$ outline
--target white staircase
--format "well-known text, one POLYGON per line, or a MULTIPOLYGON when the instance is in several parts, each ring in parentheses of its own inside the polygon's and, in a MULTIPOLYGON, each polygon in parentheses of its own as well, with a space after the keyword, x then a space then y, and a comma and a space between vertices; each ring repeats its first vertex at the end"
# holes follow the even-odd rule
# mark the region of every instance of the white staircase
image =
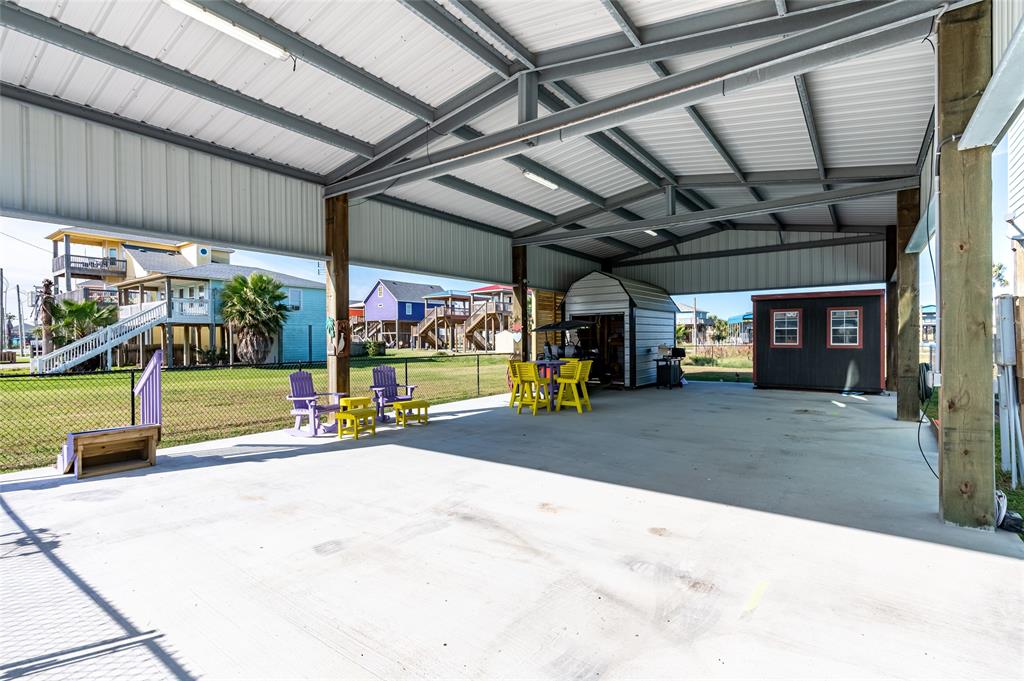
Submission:
POLYGON ((55 374, 62 373, 87 360, 100 355, 117 346, 166 321, 167 317, 167 306, 165 301, 151 301, 138 306, 138 311, 117 322, 50 353, 33 359, 31 365, 33 373, 55 374))

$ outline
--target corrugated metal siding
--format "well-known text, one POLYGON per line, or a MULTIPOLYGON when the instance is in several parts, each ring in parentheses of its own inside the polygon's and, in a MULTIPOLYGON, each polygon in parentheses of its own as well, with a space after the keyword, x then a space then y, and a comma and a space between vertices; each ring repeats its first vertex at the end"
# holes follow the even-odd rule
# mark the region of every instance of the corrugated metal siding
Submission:
POLYGON ((61 223, 92 222, 125 231, 320 258, 324 252, 321 187, 209 155, 3 98, 0 102, 0 156, 4 170, 0 187, 0 206, 7 211, 22 211, 61 223))
POLYGON ((578 279, 598 269, 598 265, 592 261, 548 249, 530 246, 527 251, 527 269, 529 285, 534 288, 558 291, 565 291, 578 279))
MULTIPOLYGON (((834 247, 657 264, 616 266, 613 271, 624 276, 649 282, 666 289, 671 295, 816 286, 829 286, 879 282, 884 280, 884 242, 834 247)), ((728 231, 680 245, 684 254, 779 244, 779 233, 728 231)), ((782 236, 788 242, 832 239, 835 235, 793 234, 782 236)), ((671 255, 675 251, 663 250, 649 256, 671 255)))
POLYGON ((657 367, 655 360, 660 357, 659 346, 664 345, 671 347, 675 345, 675 312, 635 309, 634 314, 634 329, 636 360, 636 387, 654 384, 657 379, 657 367))
POLYGON ((630 387, 630 349, 632 341, 630 323, 630 299, 619 281, 600 272, 594 272, 573 283, 567 292, 565 300, 565 313, 568 320, 574 316, 622 314, 624 319, 624 355, 623 359, 624 377, 627 387, 630 387))
POLYGON ((992 27, 993 69, 995 69, 1002 57, 1017 26, 1024 17, 1024 0, 995 0, 992 4, 992 27))
POLYGON ((350 208, 350 258, 353 263, 407 271, 443 275, 471 280, 507 284, 511 283, 511 246, 508 238, 437 218, 419 214, 371 200, 353 202, 350 208))
POLYGON ((928 43, 915 42, 808 73, 805 79, 812 104, 825 163, 830 167, 915 163, 934 102, 934 63, 932 50, 928 43))
POLYGON ((1008 190, 1007 194, 1008 210, 1015 215, 1018 226, 1024 228, 1024 115, 1019 114, 1008 135, 1008 190))

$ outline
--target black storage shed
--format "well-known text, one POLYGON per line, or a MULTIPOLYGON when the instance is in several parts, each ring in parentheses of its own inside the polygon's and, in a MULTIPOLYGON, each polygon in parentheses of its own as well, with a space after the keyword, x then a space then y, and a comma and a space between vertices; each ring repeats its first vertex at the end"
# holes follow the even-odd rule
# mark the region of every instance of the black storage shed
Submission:
POLYGON ((753 312, 754 351, 753 382, 758 388, 785 388, 867 392, 882 392, 885 384, 885 319, 884 290, 865 290, 752 296, 753 312))

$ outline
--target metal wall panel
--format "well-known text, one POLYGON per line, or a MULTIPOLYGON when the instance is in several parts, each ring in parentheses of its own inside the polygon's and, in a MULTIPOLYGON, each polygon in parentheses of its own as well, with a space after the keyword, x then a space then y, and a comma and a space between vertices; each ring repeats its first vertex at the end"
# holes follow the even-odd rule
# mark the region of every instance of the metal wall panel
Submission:
MULTIPOLYGON (((614 273, 663 287, 672 295, 737 291, 747 291, 812 286, 832 286, 850 284, 876 283, 884 280, 884 242, 811 249, 646 265, 623 265, 614 267, 614 273)), ((680 249, 685 253, 721 250, 779 243, 779 234, 755 232, 725 232, 681 245, 680 249)), ((829 240, 836 236, 824 234, 787 234, 782 237, 787 241, 829 240)), ((670 255, 675 251, 667 250, 650 254, 651 256, 670 255)))
POLYGON ((476 281, 511 284, 511 246, 509 238, 439 218, 420 214, 372 200, 351 202, 349 223, 350 260, 356 264, 460 278, 476 281))
POLYGON ((630 299, 621 284, 614 278, 596 272, 573 283, 568 291, 564 302, 566 319, 570 319, 574 316, 623 314, 624 325, 624 379, 628 387, 630 378, 630 354, 632 330, 630 324, 630 299))
POLYGON ((527 265, 528 279, 530 287, 565 292, 573 282, 589 273, 598 269, 598 265, 593 261, 558 252, 543 248, 530 246, 527 251, 527 265))
POLYGON ((0 102, 0 160, 4 169, 0 192, 0 206, 8 215, 17 215, 64 224, 95 224, 122 231, 310 257, 320 257, 324 254, 322 189, 316 185, 62 114, 4 98, 0 102))
POLYGON ((648 310, 638 308, 634 312, 634 330, 636 354, 636 387, 657 383, 657 365, 655 360, 660 357, 659 346, 664 345, 671 347, 675 345, 675 312, 648 310))
POLYGON ((1019 114, 1016 121, 1012 126, 1008 134, 1008 190, 1007 195, 1008 211, 1014 214, 1018 226, 1024 229, 1024 115, 1019 114))
POLYGON ((992 42, 993 70, 998 65, 1018 24, 1024 19, 1024 0, 995 0, 992 4, 992 29, 993 33, 992 42))

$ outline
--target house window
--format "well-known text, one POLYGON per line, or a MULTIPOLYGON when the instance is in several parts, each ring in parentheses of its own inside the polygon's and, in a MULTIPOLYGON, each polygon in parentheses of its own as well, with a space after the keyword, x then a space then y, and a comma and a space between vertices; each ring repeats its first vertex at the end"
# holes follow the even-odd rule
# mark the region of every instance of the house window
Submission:
POLYGON ((384 295, 384 290, 382 285, 379 285, 377 289, 377 297, 382 298, 384 295))
POLYGON ((301 310, 302 306, 302 289, 289 289, 288 298, 288 303, 291 310, 301 310))
POLYGON ((198 288, 198 295, 199 299, 205 299, 205 285, 199 285, 198 288))
POLYGON ((802 310, 788 309, 786 310, 772 310, 771 316, 772 324, 772 332, 771 347, 785 347, 800 348, 802 343, 802 310))
POLYGON ((178 290, 178 298, 180 299, 184 299, 185 289, 183 288, 179 289, 178 290))
POLYGON ((195 296, 195 287, 191 286, 188 289, 188 297, 190 298, 194 298, 195 296))
POLYGON ((413 313, 413 307, 412 303, 405 303, 405 314, 411 316, 413 313))
POLYGON ((863 308, 859 307, 851 308, 828 308, 829 332, 827 348, 850 348, 857 349, 862 348, 862 328, 863 308))

